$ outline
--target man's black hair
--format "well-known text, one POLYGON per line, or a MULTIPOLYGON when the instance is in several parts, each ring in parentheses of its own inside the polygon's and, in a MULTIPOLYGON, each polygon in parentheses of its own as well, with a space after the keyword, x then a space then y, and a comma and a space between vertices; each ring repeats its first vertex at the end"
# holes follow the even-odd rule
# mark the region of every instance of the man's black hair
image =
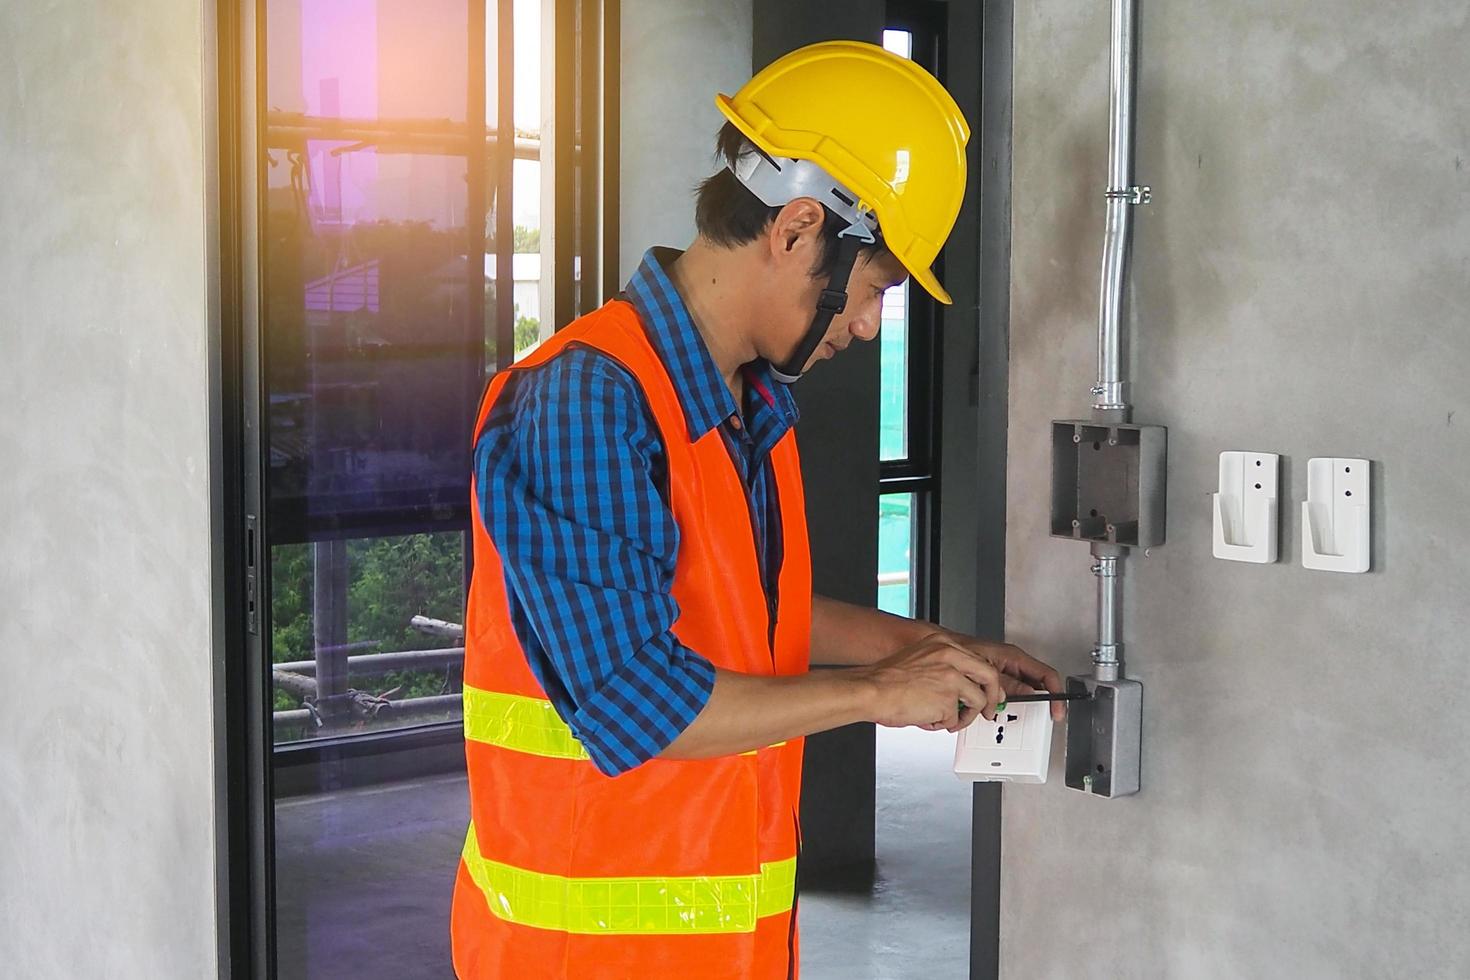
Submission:
MULTIPOLYGON (((735 247, 751 242, 764 233, 779 212, 779 208, 768 207, 739 181, 731 170, 723 169, 701 182, 697 189, 695 219, 699 234, 717 244, 727 247, 735 247)), ((815 278, 829 278, 837 259, 838 234, 847 226, 847 222, 823 204, 825 218, 822 228, 822 256, 811 274, 815 278)), ((716 143, 716 156, 719 161, 733 166, 743 152, 759 152, 732 123, 726 122, 719 132, 716 143)), ((880 233, 875 243, 861 245, 858 255, 872 252, 887 253, 880 233)))

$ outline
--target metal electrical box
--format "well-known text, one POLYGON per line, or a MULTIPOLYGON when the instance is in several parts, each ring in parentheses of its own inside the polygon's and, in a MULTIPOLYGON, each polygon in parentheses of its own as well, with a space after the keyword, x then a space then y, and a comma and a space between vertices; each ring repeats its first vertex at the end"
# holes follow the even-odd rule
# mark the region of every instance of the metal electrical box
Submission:
POLYGON ((1065 783, 1068 787, 1108 798, 1130 795, 1139 792, 1141 781, 1141 728, 1142 684, 1132 680, 1103 681, 1087 676, 1067 677, 1066 687, 1069 693, 1091 693, 1090 698, 1069 703, 1066 741, 1065 783))
POLYGON ((1161 426, 1070 420, 1052 422, 1052 472, 1051 533, 1055 537, 1133 547, 1154 547, 1165 540, 1165 484, 1167 429, 1161 426))

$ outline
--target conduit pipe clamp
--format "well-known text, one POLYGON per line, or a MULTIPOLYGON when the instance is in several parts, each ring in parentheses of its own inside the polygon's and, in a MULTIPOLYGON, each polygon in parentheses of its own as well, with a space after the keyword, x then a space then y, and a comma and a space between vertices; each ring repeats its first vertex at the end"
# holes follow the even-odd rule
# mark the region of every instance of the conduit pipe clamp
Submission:
POLYGON ((1129 204, 1144 205, 1151 203, 1152 199, 1151 187, 1146 185, 1138 185, 1126 188, 1108 189, 1105 193, 1105 197, 1109 200, 1122 200, 1129 204))

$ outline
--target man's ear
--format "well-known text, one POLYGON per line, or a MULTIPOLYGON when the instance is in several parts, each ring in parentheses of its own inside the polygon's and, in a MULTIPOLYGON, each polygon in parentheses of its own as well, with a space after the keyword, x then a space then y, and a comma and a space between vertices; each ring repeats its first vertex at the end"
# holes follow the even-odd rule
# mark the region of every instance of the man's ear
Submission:
POLYGON ((796 199, 783 206, 774 219, 769 230, 768 243, 773 256, 816 246, 819 242, 821 231, 825 218, 825 212, 821 205, 813 199, 804 197, 796 199))

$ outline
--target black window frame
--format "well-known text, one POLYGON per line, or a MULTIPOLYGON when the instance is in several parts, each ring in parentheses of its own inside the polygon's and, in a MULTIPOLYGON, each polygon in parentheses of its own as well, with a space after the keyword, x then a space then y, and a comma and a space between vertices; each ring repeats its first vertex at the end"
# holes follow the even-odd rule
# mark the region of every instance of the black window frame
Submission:
MULTIPOLYGON (((942 339, 943 317, 941 305, 910 279, 906 304, 907 328, 906 453, 903 458, 879 461, 879 495, 914 494, 912 609, 916 619, 935 619, 939 605, 940 460, 942 387, 942 339)), ((912 40, 911 58, 941 81, 945 81, 947 5, 943 0, 888 0, 883 29, 908 32, 912 40)), ((933 264, 936 275, 943 281, 943 251, 933 264)))

